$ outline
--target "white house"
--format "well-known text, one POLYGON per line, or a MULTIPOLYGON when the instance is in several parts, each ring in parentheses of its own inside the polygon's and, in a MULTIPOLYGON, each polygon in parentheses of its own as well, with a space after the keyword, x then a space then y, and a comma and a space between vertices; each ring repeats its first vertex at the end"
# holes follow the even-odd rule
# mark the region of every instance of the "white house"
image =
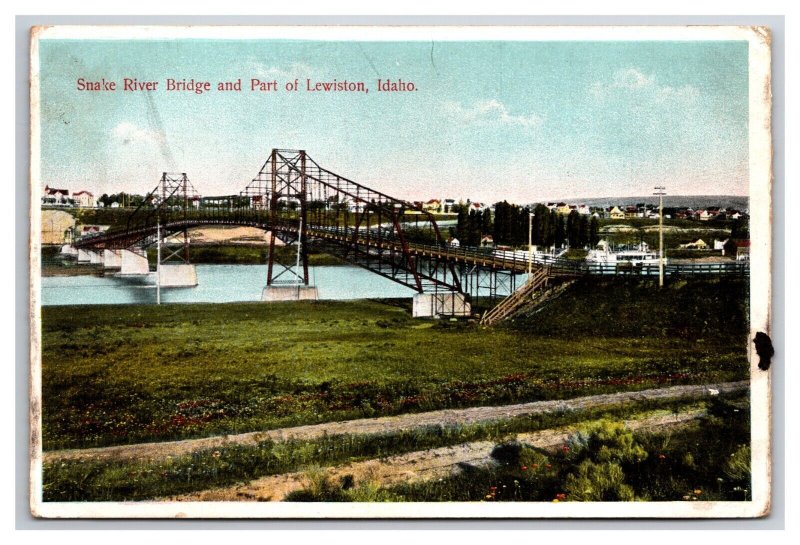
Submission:
POLYGON ((83 208, 94 208, 95 202, 94 196, 90 191, 82 190, 77 192, 73 193, 73 198, 78 207, 83 208))
POLYGON ((69 190, 65 189, 51 188, 49 186, 45 186, 42 199, 42 204, 54 206, 70 206, 72 203, 69 197, 69 190))

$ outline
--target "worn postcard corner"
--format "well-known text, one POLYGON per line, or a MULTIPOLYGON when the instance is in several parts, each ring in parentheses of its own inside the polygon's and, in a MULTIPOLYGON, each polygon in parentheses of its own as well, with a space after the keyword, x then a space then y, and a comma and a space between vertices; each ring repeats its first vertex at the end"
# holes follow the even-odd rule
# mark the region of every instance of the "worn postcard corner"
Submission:
POLYGON ((39 518, 751 518, 768 516, 771 508, 771 422, 772 112, 770 28, 754 26, 646 27, 280 27, 56 26, 31 28, 31 228, 30 509, 39 518))

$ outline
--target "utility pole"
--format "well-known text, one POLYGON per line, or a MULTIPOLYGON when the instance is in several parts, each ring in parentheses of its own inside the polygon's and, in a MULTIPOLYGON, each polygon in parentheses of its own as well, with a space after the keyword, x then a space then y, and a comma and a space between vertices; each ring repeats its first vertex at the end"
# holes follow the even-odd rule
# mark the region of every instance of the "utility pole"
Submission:
POLYGON ((161 254, 161 240, 160 217, 157 224, 157 264, 156 273, 157 295, 157 305, 160 305, 161 300, 160 293, 160 276, 161 254))
POLYGON ((529 234, 528 241, 528 269, 527 271, 529 279, 532 272, 532 262, 533 258, 532 243, 532 221, 534 216, 534 212, 529 212, 529 231, 528 236, 529 234))
POLYGON ((659 288, 663 287, 664 283, 664 266, 663 243, 663 196, 666 195, 665 188, 664 186, 657 186, 653 189, 657 190, 653 194, 659 196, 659 288))

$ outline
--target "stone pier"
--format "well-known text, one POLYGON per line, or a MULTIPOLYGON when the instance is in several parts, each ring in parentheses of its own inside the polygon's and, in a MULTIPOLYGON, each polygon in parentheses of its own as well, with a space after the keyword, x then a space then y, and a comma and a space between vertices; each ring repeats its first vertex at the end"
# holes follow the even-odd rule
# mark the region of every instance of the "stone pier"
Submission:
POLYGON ((447 292, 443 293, 422 293, 413 295, 413 306, 412 317, 419 317, 436 318, 447 317, 470 316, 471 310, 471 305, 466 300, 464 295, 456 292, 447 292))
POLYGON ((115 268, 121 268, 122 264, 122 257, 121 250, 111 250, 105 249, 103 252, 103 260, 104 268, 108 269, 115 268))
POLYGON ((91 252, 87 250, 81 249, 77 249, 77 259, 78 263, 91 263, 91 252))
POLYGON ((124 276, 129 275, 145 275, 149 274, 149 264, 146 255, 142 255, 133 251, 125 249, 126 250, 121 250, 121 269, 119 274, 124 276))
POLYGON ((264 288, 261 300, 267 302, 282 301, 315 300, 319 297, 317 287, 313 286, 295 285, 271 285, 264 288))
POLYGON ((195 265, 191 264, 161 264, 158 269, 158 280, 161 287, 193 287, 198 285, 196 270, 195 265))
POLYGON ((79 252, 74 246, 67 244, 63 245, 62 246, 60 252, 62 255, 73 256, 77 257, 79 252))

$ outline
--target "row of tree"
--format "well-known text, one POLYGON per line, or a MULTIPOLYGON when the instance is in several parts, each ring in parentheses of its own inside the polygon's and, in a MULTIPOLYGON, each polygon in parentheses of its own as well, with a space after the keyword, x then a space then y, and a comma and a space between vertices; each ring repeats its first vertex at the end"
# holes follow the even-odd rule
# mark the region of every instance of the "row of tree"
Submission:
POLYGON ((488 208, 482 211, 467 210, 467 206, 458 206, 458 222, 452 233, 463 244, 469 246, 479 246, 484 235, 491 234, 496 245, 523 246, 528 244, 529 228, 533 245, 548 247, 562 247, 566 245, 572 248, 594 247, 599 241, 599 223, 597 218, 580 214, 574 210, 565 216, 538 203, 535 207, 523 207, 503 201, 494 204, 494 216, 488 208))
POLYGON ((117 203, 121 206, 126 207, 138 206, 144 202, 144 196, 142 195, 121 192, 114 194, 107 194, 105 193, 97 199, 98 204, 100 204, 104 207, 110 207, 113 203, 117 203))

